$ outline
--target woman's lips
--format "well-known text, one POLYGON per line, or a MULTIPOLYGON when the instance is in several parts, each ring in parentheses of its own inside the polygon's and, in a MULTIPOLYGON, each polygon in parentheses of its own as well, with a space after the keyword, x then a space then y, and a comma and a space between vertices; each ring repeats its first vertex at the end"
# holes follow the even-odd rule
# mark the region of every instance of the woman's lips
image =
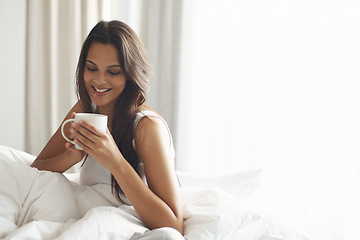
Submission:
POLYGON ((112 89, 110 88, 97 88, 94 86, 92 86, 93 90, 96 95, 101 96, 108 94, 108 92, 112 89))

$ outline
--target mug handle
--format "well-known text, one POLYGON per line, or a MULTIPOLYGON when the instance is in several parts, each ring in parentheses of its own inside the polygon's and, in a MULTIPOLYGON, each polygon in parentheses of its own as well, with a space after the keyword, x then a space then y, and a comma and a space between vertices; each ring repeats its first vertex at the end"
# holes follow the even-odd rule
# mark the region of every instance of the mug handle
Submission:
POLYGON ((75 141, 72 140, 66 137, 64 132, 64 128, 65 124, 70 122, 72 121, 76 121, 73 119, 67 119, 69 120, 65 120, 62 125, 61 128, 61 133, 64 138, 69 142, 75 145, 75 141))

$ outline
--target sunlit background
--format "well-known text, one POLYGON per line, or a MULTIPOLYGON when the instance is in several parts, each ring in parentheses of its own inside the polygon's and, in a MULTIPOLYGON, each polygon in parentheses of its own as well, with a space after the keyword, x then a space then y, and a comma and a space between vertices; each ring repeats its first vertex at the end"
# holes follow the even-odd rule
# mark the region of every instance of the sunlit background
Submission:
POLYGON ((64 1, 0 0, 0 19, 3 25, 0 41, 0 78, 2 89, 0 96, 2 113, 0 123, 0 143, 37 155, 76 100, 74 85, 75 68, 82 41, 99 19, 116 19, 126 22, 137 32, 147 48, 154 72, 148 103, 160 112, 168 121, 173 134, 177 154, 176 165, 179 170, 222 174, 260 168, 264 170, 258 198, 262 199, 260 208, 274 213, 309 233, 312 239, 354 239, 360 226, 360 1, 352 0, 246 0, 152 0, 64 1))

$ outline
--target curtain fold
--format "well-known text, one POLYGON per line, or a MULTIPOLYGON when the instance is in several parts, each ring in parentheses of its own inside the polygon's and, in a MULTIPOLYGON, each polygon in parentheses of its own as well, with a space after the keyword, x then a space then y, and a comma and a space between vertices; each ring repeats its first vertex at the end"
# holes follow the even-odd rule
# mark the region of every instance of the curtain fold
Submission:
POLYGON ((181 32, 182 0, 171 1, 163 0, 150 0, 141 2, 138 7, 140 8, 139 23, 139 29, 138 34, 148 51, 149 59, 154 69, 154 73, 151 81, 151 85, 147 100, 148 104, 159 112, 167 121, 174 137, 176 134, 176 130, 178 91, 179 74, 180 48, 181 43, 180 40, 181 32))
POLYGON ((183 0, 112 0, 111 5, 113 6, 111 16, 130 25, 139 36, 144 45, 147 50, 148 56, 154 72, 150 82, 150 90, 148 94, 146 103, 156 110, 165 118, 168 123, 175 140, 176 140, 177 130, 178 97, 179 81, 179 73, 181 49, 181 37, 183 6, 183 0))
POLYGON ((26 121, 25 150, 30 153, 37 155, 55 131, 69 110, 76 103, 75 76, 76 66, 82 43, 91 28, 101 19, 105 18, 105 13, 110 11, 107 1, 95 0, 90 1, 82 0, 64 0, 60 1, 56 0, 28 0, 27 23, 27 54, 26 87, 26 121))

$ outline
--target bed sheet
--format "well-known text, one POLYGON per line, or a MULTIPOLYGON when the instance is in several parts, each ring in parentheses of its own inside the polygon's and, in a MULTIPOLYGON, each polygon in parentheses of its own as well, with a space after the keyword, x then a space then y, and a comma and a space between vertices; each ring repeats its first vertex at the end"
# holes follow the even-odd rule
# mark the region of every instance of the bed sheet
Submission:
MULTIPOLYGON (((140 235, 148 230, 142 222, 133 207, 117 203, 109 190, 109 186, 100 184, 90 187, 82 186, 76 183, 77 174, 59 174, 30 168, 29 164, 33 161, 34 156, 8 147, 0 146, 0 180, 1 184, 0 193, 0 238, 5 239, 129 239, 135 234, 140 235), (2 213, 7 210, 7 215, 2 213), (16 218, 15 213, 20 213, 16 218), (9 182, 13 184, 4 184, 9 182), (5 210, 3 206, 7 206, 5 210)), ((224 240, 228 239, 267 240, 304 240, 308 238, 301 233, 279 222, 276 216, 265 215, 248 206, 246 202, 256 188, 262 171, 249 171, 236 174, 219 176, 207 176, 190 173, 177 172, 182 186, 181 191, 184 204, 184 239, 189 240, 224 240)))

